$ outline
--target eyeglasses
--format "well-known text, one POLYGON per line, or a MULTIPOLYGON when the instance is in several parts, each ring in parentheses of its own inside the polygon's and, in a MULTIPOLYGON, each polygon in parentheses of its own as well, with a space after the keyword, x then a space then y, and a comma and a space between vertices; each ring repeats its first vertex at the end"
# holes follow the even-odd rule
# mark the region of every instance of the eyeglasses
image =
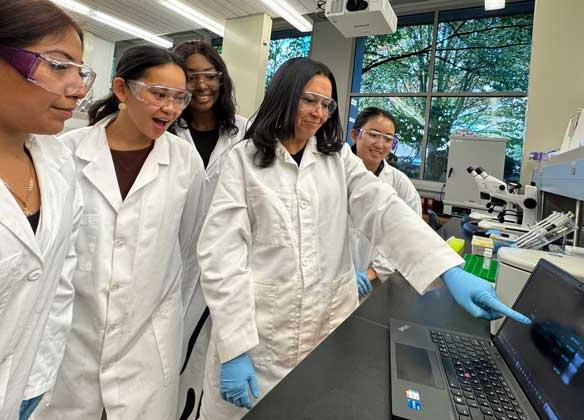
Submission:
POLYGON ((222 82, 222 72, 216 71, 203 71, 199 72, 187 72, 187 87, 192 88, 202 81, 203 82, 208 85, 220 85, 222 82))
POLYGON ((310 91, 306 91, 301 95, 300 100, 301 105, 314 110, 318 105, 327 113, 329 117, 333 114, 337 107, 337 104, 335 100, 329 97, 310 91))
POLYGON ((381 133, 375 130, 369 129, 359 129, 359 138, 362 138, 365 134, 372 142, 376 142, 383 139, 384 144, 389 145, 392 151, 396 150, 397 146, 399 142, 399 138, 397 134, 381 133))
POLYGON ((47 91, 58 95, 84 97, 91 88, 96 76, 96 74, 91 67, 69 61, 64 61, 42 54, 22 49, 2 46, 0 46, 0 56, 5 60, 26 79, 47 91))
POLYGON ((132 80, 125 81, 135 97, 142 102, 159 107, 162 107, 172 103, 174 107, 180 111, 184 110, 189 104, 191 99, 191 95, 188 91, 172 88, 166 86, 148 83, 132 80))

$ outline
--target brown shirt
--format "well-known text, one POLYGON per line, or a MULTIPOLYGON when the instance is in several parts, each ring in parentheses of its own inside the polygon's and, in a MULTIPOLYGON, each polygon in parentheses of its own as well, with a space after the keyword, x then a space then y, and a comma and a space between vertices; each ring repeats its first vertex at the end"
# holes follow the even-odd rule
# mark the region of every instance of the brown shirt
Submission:
POLYGON ((121 151, 110 149, 122 198, 125 199, 137 177, 143 165, 149 154, 153 150, 154 142, 152 145, 144 149, 127 151, 121 151))

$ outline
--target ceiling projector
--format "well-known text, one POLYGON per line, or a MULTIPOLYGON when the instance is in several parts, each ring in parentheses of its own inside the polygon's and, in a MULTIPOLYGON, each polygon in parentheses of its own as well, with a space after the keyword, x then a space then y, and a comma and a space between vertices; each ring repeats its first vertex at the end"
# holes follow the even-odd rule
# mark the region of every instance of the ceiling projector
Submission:
POLYGON ((325 16, 345 38, 394 33, 397 27, 397 18, 388 0, 326 0, 325 16))

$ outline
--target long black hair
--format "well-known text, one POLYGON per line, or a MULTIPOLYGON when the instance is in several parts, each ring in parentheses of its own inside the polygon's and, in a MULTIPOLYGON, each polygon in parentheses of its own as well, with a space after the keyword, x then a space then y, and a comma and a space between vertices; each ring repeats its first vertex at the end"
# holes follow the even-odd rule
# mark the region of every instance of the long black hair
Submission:
POLYGON ((395 117, 388 111, 381 108, 375 107, 366 107, 358 114, 352 127, 352 129, 358 130, 362 128, 370 119, 380 116, 389 119, 393 124, 395 129, 397 130, 397 123, 395 117))
MULTIPOLYGON (((332 98, 337 100, 337 91, 336 84, 333 74, 327 66, 310 58, 292 58, 282 64, 275 74, 268 88, 262 103, 257 111, 253 122, 245 134, 245 138, 251 138, 258 150, 255 157, 256 165, 263 168, 270 166, 275 158, 275 151, 279 139, 287 139, 294 136, 297 111, 301 95, 306 84, 316 75, 323 75, 330 80, 332 87, 332 98)), ((336 109, 329 118, 316 133, 317 143, 317 149, 322 153, 328 154, 339 151, 344 143, 338 110, 336 109)))
MULTIPOLYGON (((186 66, 183 60, 175 54, 165 49, 150 45, 130 47, 121 56, 116 67, 116 72, 115 77, 119 77, 125 80, 136 80, 143 76, 148 69, 161 65, 174 64, 178 66, 186 73, 186 66)), ((88 112, 89 116, 89 125, 93 125, 104 118, 118 111, 119 100, 112 91, 106 98, 97 101, 91 106, 88 112)))
MULTIPOLYGON (((225 134, 229 136, 235 136, 239 130, 235 122, 236 104, 233 82, 228 72, 225 62, 212 45, 204 41, 186 41, 175 47, 173 51, 185 61, 193 54, 199 54, 203 56, 214 66, 216 70, 222 73, 222 82, 219 88, 219 96, 212 108, 220 134, 225 134)), ((188 128, 191 115, 190 107, 187 106, 175 124, 182 128, 188 128)))

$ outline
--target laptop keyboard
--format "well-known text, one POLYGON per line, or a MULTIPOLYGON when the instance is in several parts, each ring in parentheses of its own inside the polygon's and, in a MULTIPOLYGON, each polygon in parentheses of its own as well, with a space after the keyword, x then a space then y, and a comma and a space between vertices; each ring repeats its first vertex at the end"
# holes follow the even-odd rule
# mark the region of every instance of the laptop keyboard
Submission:
POLYGON ((442 363, 446 373, 450 392, 459 420, 528 420, 496 364, 492 356, 494 347, 489 340, 458 335, 453 333, 431 330, 431 338, 440 354, 442 363))

